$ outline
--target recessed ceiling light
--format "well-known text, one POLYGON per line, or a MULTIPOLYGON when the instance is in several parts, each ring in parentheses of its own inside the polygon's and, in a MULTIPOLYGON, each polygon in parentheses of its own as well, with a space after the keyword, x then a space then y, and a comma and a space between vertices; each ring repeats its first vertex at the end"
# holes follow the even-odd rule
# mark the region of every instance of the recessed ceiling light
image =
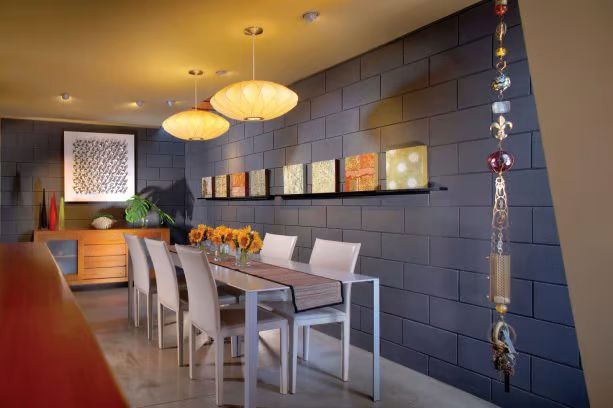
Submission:
POLYGON ((219 70, 214 73, 219 76, 223 76, 227 74, 229 72, 226 70, 219 70))
POLYGON ((306 11, 302 16, 303 20, 304 20, 309 23, 310 23, 314 22, 319 16, 321 14, 317 11, 306 11))
POLYGON ((172 107, 176 102, 175 100, 167 100, 166 103, 168 107, 172 107))
POLYGON ((144 105, 144 101, 142 100, 137 100, 135 103, 136 106, 140 108, 141 107, 144 105))
POLYGON ((60 95, 60 96, 63 101, 68 101, 70 98, 70 94, 66 92, 65 92, 60 95))

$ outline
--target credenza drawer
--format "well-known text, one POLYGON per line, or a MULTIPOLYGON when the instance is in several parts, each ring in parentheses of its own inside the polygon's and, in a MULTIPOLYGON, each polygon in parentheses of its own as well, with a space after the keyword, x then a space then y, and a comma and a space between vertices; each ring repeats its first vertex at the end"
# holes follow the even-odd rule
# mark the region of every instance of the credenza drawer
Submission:
POLYGON ((89 257, 101 256, 122 255, 126 254, 126 244, 112 244, 90 245, 85 244, 83 248, 84 256, 89 257))
POLYGON ((83 233, 81 239, 84 245, 96 244, 125 244, 124 233, 119 231, 107 230, 96 230, 94 231, 88 231, 83 233))
POLYGON ((84 268, 88 269, 93 268, 124 267, 125 267, 126 263, 126 255, 114 255, 112 256, 84 256, 84 268))
POLYGON ((79 275, 79 279, 94 279, 113 278, 126 277, 126 270, 125 266, 119 266, 117 267, 91 268, 85 268, 79 275))

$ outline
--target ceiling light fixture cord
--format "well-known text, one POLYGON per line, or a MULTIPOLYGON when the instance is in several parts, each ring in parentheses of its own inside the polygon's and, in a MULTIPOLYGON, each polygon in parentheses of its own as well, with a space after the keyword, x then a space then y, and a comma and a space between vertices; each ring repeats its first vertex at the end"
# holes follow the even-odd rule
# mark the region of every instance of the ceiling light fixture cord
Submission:
POLYGON ((197 104, 197 86, 198 76, 194 76, 194 110, 196 110, 198 109, 197 104))
POLYGON ((255 80, 255 39, 256 35, 255 32, 252 32, 251 37, 252 35, 252 80, 255 80))

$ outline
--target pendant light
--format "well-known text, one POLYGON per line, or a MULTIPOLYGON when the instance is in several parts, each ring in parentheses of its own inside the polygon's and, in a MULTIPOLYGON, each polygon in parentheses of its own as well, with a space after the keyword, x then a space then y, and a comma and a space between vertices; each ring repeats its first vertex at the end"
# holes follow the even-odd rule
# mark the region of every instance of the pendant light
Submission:
POLYGON ((263 33, 263 29, 259 27, 248 27, 244 29, 244 34, 252 37, 252 80, 243 81, 228 85, 216 93, 210 101, 215 110, 230 118, 242 121, 260 121, 269 120, 281 116, 295 107, 298 101, 298 95, 287 87, 270 81, 255 80, 255 37, 263 33))
POLYGON ((193 76, 195 80, 194 87, 194 109, 183 111, 173 115, 168 118, 163 122, 162 126, 166 132, 180 139, 194 141, 201 141, 213 139, 225 133, 229 128, 229 122, 220 116, 208 111, 198 109, 197 84, 199 77, 203 75, 203 70, 190 70, 189 74, 193 76))

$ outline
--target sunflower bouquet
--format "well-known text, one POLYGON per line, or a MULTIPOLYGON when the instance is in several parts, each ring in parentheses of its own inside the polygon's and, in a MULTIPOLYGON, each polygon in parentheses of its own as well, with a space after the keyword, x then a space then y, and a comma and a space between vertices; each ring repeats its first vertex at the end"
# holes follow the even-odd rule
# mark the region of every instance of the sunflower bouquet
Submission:
MULTIPOLYGON (((230 248, 230 243, 232 242, 233 234, 233 230, 223 225, 213 228, 211 232, 210 242, 218 248, 218 255, 228 255, 230 248)), ((217 261, 219 257, 216 254, 217 261)))
POLYGON ((189 242, 193 246, 198 247, 204 242, 211 239, 213 233, 213 229, 203 224, 198 224, 197 228, 191 229, 188 235, 189 242))
POLYGON ((236 250, 236 264, 242 266, 248 264, 248 253, 256 253, 260 251, 262 247, 262 239, 257 231, 252 230, 251 226, 248 226, 242 229, 237 229, 233 230, 231 239, 229 243, 232 248, 236 250))

